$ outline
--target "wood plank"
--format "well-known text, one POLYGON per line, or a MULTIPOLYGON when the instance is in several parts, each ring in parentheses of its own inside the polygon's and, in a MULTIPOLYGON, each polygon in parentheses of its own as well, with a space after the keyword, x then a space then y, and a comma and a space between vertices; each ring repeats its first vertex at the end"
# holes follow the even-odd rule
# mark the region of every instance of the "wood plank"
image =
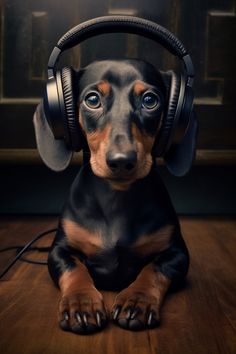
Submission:
MULTIPOLYGON (((6 354, 23 354, 51 353, 64 354, 76 352, 82 353, 115 354, 122 353, 149 354, 174 354, 197 353, 232 354, 236 352, 236 261, 235 257, 236 245, 236 221, 232 219, 208 218, 182 218, 181 222, 183 233, 191 255, 191 264, 186 287, 177 292, 168 295, 162 311, 162 323, 159 328, 140 332, 131 332, 118 328, 111 323, 103 332, 88 336, 81 336, 59 330, 56 317, 56 310, 59 297, 59 292, 52 284, 45 266, 33 265, 19 262, 0 283, 0 352, 6 354)), ((54 227, 57 223, 56 218, 46 217, 6 217, 0 219, 0 248, 18 243, 23 244, 44 229, 54 227)), ((116 294, 111 292, 103 292, 107 305, 111 306, 116 294)), ((0 270, 13 253, 7 253, 0 260, 0 270)), ((39 244, 49 245, 53 236, 48 236, 39 244)), ((42 258, 42 255, 31 254, 32 257, 42 258)))
MULTIPOLYGON (((220 166, 229 166, 236 165, 236 149, 227 149, 223 150, 215 149, 198 149, 196 152, 196 158, 194 162, 195 165, 206 166, 220 166)), ((39 155, 37 149, 5 149, 0 148, 0 163, 7 165, 41 165, 43 164, 42 160, 39 155)), ((83 161, 83 156, 82 152, 74 154, 71 163, 73 165, 81 165, 83 161)), ((163 158, 158 158, 158 165, 164 165, 164 161, 163 158)))

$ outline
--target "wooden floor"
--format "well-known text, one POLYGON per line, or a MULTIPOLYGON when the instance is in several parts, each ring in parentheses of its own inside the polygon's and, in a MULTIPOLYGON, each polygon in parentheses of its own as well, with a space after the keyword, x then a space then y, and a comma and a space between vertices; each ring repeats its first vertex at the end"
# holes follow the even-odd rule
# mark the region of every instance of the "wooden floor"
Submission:
MULTIPOLYGON (((236 222, 232 219, 210 218, 182 218, 181 222, 183 233, 191 255, 191 265, 186 288, 167 297, 162 313, 162 323, 159 328, 136 333, 120 329, 111 324, 101 333, 87 336, 82 336, 64 332, 58 329, 56 317, 56 310, 59 297, 59 291, 53 287, 47 271, 47 267, 42 265, 35 265, 19 262, 12 269, 0 282, 0 353, 5 354, 34 354, 38 353, 53 354, 91 353, 102 354, 127 354, 131 353, 140 354, 153 353, 164 354, 229 354, 236 353, 236 222)), ((56 218, 29 217, 31 218, 18 217, 0 218, 0 248, 12 245, 20 245, 33 238, 35 234, 43 230, 56 226, 56 218)), ((15 255, 10 251, 0 254, 0 272, 8 261, 15 255)), ((116 293, 104 292, 106 302, 111 305, 116 293)), ((53 236, 47 236, 39 245, 50 245, 53 236)), ((37 254, 29 255, 36 258, 37 254)))

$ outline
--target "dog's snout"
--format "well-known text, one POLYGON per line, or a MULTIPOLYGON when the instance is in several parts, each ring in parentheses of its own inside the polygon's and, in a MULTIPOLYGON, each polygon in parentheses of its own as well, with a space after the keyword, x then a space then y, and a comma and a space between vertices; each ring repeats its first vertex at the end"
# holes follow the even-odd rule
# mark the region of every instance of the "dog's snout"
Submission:
POLYGON ((125 153, 115 152, 109 152, 106 157, 106 161, 108 166, 112 172, 117 173, 123 173, 132 171, 135 167, 137 162, 137 153, 134 151, 129 151, 125 153))

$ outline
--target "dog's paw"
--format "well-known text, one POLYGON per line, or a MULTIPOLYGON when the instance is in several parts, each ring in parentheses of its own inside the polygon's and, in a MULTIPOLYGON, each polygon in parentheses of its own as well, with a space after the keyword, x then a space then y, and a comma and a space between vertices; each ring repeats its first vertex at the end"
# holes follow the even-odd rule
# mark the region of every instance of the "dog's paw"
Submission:
POLYGON ((146 289, 131 287, 125 289, 118 294, 116 298, 113 306, 111 315, 116 324, 125 329, 134 330, 134 331, 139 330, 151 328, 158 326, 160 321, 159 314, 159 304, 158 297, 152 289, 146 289))
POLYGON ((102 294, 94 288, 90 288, 88 289, 84 289, 68 294, 62 296, 59 303, 59 309, 58 314, 59 320, 59 324, 62 329, 66 331, 71 331, 78 334, 90 334, 98 331, 104 328, 107 323, 107 312, 103 300, 102 294))

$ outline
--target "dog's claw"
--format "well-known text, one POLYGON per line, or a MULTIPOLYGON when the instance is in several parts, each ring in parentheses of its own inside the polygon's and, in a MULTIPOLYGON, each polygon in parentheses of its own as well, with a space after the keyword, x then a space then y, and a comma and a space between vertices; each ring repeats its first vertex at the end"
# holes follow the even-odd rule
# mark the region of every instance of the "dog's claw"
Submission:
POLYGON ((139 310, 137 307, 132 313, 130 317, 131 320, 133 320, 139 312, 139 310))
POLYGON ((62 330, 67 331, 69 330, 69 315, 67 311, 65 311, 62 315, 63 317, 59 324, 62 330))
POLYGON ((116 306, 113 316, 113 320, 116 320, 118 316, 121 309, 121 306, 119 305, 117 306, 116 306))
POLYGON ((69 320, 69 315, 66 311, 64 314, 64 320, 67 321, 69 320))
POLYGON ((152 310, 149 313, 147 324, 148 326, 152 328, 155 327, 159 326, 160 324, 160 320, 156 312, 152 310))
POLYGON ((131 319, 132 314, 132 310, 130 309, 128 309, 126 317, 127 320, 131 319))
POLYGON ((147 323, 148 325, 149 326, 150 326, 152 322, 153 313, 152 310, 149 314, 147 323))
POLYGON ((101 316, 99 312, 96 312, 96 319, 98 327, 99 327, 103 326, 101 324, 101 316))
POLYGON ((84 324, 87 328, 88 325, 88 321, 86 312, 85 314, 84 312, 83 317, 84 324))
POLYGON ((75 315, 75 316, 80 326, 81 324, 82 326, 82 320, 80 315, 77 311, 75 315))
POLYGON ((127 308, 127 312, 126 319, 129 320, 133 320, 140 311, 139 308, 136 308, 132 309, 134 308, 129 308, 128 310, 127 308))

